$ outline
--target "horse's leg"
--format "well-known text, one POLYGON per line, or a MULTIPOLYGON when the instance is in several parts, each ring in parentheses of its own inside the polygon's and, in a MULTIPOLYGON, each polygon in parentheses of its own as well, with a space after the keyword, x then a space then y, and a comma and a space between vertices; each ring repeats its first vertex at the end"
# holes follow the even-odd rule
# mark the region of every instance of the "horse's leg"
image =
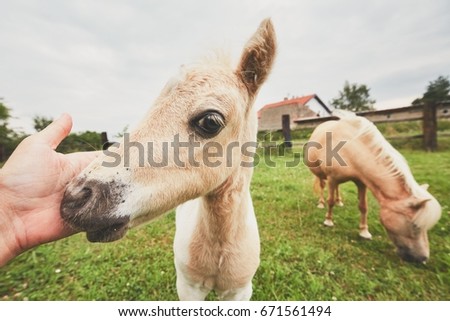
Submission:
POLYGON ((367 216, 368 212, 367 199, 367 189, 365 185, 361 182, 356 182, 356 184, 358 188, 358 198, 359 202, 358 206, 360 211, 360 219, 359 230, 360 230, 359 234, 362 238, 366 239, 370 239, 373 237, 372 236, 368 229, 367 216))
POLYGON ((226 291, 218 293, 218 296, 220 300, 229 301, 249 301, 252 295, 252 283, 250 280, 244 287, 236 289, 226 291))
POLYGON ((342 201, 342 198, 341 198, 339 186, 337 186, 336 189, 336 205, 341 207, 345 205, 344 204, 342 201))
POLYGON ((328 208, 325 221, 324 220, 324 225, 330 227, 334 226, 334 224, 332 218, 332 214, 333 206, 335 205, 335 201, 336 189, 338 184, 332 179, 328 177, 328 208))
POLYGON ((324 190, 325 186, 325 180, 321 178, 317 177, 316 178, 316 184, 319 190, 319 202, 317 207, 323 209, 321 208, 325 208, 324 190))
POLYGON ((190 283, 184 276, 183 274, 177 272, 177 276, 176 283, 179 300, 184 301, 203 301, 210 291, 202 286, 190 283))

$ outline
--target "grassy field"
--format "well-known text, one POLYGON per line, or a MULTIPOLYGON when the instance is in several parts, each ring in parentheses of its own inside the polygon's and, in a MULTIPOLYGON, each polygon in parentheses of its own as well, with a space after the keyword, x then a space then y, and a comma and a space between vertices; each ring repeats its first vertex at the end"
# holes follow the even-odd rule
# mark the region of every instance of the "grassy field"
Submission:
MULTIPOLYGON (((252 193, 259 224, 262 244, 261 263, 253 282, 254 290, 253 300, 450 300, 450 151, 441 151, 433 154, 419 151, 402 151, 409 162, 417 181, 430 184, 430 191, 440 202, 443 207, 443 215, 440 221, 429 233, 431 257, 427 265, 405 263, 398 258, 379 221, 377 203, 370 194, 369 226, 374 237, 372 241, 363 241, 358 236, 358 222, 359 216, 356 203, 356 188, 350 183, 342 185, 345 206, 335 210, 335 228, 323 227, 324 210, 316 208, 317 199, 312 190, 313 179, 306 167, 301 164, 295 168, 285 168, 283 164, 292 157, 273 157, 277 165, 274 169, 267 167, 261 162, 256 169, 252 186, 252 193)), ((170 213, 161 219, 129 232, 125 239, 111 244, 91 244, 81 234, 50 244, 41 246, 18 257, 0 270, 0 298, 4 300, 177 300, 172 245, 174 234, 174 214, 170 213)), ((217 299, 213 294, 208 299, 217 299)))

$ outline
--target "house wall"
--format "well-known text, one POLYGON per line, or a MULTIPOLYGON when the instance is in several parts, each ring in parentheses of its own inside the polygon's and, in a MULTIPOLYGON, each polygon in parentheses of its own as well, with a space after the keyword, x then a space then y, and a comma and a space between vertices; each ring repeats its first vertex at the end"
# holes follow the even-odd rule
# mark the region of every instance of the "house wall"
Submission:
POLYGON ((286 105, 273 108, 266 109, 261 112, 261 116, 258 120, 258 131, 271 130, 282 130, 282 115, 290 114, 291 129, 296 127, 295 119, 307 117, 312 117, 317 114, 306 107, 297 103, 292 103, 286 105))

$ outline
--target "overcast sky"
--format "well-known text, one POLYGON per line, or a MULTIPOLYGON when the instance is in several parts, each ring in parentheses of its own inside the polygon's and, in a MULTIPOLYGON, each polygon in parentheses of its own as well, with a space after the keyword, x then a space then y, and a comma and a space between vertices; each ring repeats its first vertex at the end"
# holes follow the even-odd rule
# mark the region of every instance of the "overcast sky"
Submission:
POLYGON ((133 126, 151 105, 168 79, 176 74, 180 65, 196 61, 216 48, 225 48, 236 61, 244 45, 264 17, 272 17, 278 37, 279 51, 273 72, 261 91, 254 108, 281 100, 286 96, 297 96, 315 93, 326 103, 338 95, 347 79, 350 83, 366 84, 371 90, 371 95, 377 102, 375 108, 404 107, 424 92, 428 83, 441 75, 448 76, 450 72, 450 0, 374 0, 370 1, 352 0, 328 1, 296 0, 168 1, 132 0, 126 1, 0 0, 0 96, 16 118, 12 123, 14 127, 32 133, 32 116, 58 117, 62 112, 69 112, 74 118, 74 131, 94 130, 107 132, 111 138, 128 125, 133 126))

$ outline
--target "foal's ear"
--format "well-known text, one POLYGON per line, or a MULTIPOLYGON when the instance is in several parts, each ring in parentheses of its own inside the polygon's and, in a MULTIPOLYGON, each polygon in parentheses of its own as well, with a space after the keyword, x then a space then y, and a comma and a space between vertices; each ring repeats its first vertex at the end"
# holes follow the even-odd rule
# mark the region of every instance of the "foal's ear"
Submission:
POLYGON ((237 71, 238 75, 247 88, 250 95, 254 96, 267 78, 273 64, 276 52, 276 35, 272 23, 270 19, 264 19, 261 23, 258 29, 246 45, 243 51, 237 71))

